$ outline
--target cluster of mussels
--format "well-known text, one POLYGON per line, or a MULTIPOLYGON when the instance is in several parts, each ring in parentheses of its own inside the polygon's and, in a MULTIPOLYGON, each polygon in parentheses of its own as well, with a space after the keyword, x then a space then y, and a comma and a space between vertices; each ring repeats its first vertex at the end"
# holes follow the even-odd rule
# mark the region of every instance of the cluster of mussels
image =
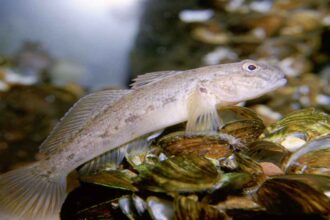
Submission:
POLYGON ((254 111, 248 108, 235 106, 217 109, 224 125, 218 132, 206 134, 187 135, 184 130, 185 123, 168 128, 152 141, 155 136, 139 141, 140 147, 129 148, 125 154, 111 152, 112 157, 125 156, 123 162, 115 164, 110 162, 103 156, 97 159, 98 169, 90 170, 82 168, 79 176, 81 184, 79 188, 70 193, 62 209, 62 219, 69 219, 232 219, 277 219, 285 216, 298 217, 302 219, 328 219, 330 215, 330 116, 313 108, 293 112, 282 119, 266 127, 263 122, 254 111))

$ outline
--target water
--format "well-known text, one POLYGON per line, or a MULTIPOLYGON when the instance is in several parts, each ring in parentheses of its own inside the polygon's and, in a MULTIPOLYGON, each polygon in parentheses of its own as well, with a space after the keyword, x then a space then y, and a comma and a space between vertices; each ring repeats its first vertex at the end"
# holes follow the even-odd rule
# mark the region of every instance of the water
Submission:
POLYGON ((55 1, 33 0, 2 0, 0 11, 0 42, 0 54, 11 55, 15 53, 22 44, 22 42, 27 40, 40 42, 51 55, 58 59, 68 60, 82 65, 88 72, 87 76, 80 80, 81 84, 96 88, 108 86, 124 86, 128 78, 129 51, 134 42, 135 36, 137 31, 141 7, 144 0, 97 0, 93 1, 87 0, 59 0, 55 1))

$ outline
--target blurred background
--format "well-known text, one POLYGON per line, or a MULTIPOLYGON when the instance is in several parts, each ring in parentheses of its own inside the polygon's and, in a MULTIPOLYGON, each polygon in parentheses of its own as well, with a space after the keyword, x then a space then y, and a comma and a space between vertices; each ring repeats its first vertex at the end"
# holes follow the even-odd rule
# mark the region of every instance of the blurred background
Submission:
POLYGON ((78 98, 89 92, 101 89, 127 88, 131 79, 140 74, 155 71, 175 69, 179 70, 237 61, 247 58, 258 60, 276 65, 284 71, 289 79, 289 86, 245 104, 254 109, 268 123, 275 121, 291 111, 303 108, 313 107, 330 113, 330 1, 318 0, 189 0, 184 1, 166 0, 61 0, 53 1, 31 0, 2 0, 0 11, 0 173, 44 157, 38 153, 38 147, 61 117, 78 98))

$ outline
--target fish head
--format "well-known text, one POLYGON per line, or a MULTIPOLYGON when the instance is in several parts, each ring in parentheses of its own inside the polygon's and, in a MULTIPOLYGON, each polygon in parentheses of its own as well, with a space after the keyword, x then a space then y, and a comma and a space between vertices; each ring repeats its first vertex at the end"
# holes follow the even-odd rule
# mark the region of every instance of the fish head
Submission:
POLYGON ((272 91, 280 87, 284 86, 287 82, 285 75, 281 70, 273 66, 263 63, 258 62, 251 60, 245 60, 238 63, 226 64, 221 67, 221 74, 213 74, 214 78, 211 81, 209 87, 219 103, 236 103, 244 101, 255 98, 272 91))

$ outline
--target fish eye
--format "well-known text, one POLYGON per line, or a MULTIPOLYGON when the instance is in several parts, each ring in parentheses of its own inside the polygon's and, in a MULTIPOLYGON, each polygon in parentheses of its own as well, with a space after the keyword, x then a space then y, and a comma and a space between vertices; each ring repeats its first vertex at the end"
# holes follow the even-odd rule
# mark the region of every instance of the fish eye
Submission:
POLYGON ((258 70, 259 68, 256 64, 252 63, 244 63, 246 64, 242 64, 244 65, 242 66, 244 70, 248 71, 248 72, 252 73, 258 70))
POLYGON ((256 69, 256 66, 252 64, 251 63, 248 67, 248 69, 252 71, 256 69))

